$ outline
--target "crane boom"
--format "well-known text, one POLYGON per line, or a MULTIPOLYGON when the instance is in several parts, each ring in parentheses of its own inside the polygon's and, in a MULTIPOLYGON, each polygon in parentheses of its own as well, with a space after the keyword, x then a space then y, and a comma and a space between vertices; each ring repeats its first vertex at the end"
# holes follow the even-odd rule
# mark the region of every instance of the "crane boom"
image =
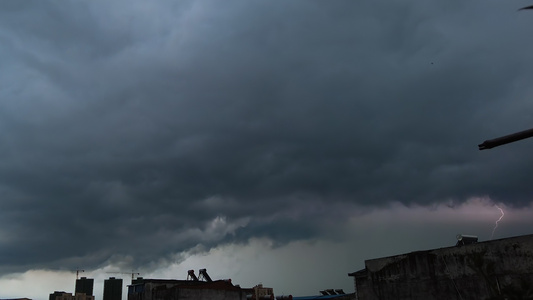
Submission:
POLYGON ((81 272, 85 272, 85 270, 77 268, 76 271, 76 280, 80 279, 79 278, 79 273, 81 272))

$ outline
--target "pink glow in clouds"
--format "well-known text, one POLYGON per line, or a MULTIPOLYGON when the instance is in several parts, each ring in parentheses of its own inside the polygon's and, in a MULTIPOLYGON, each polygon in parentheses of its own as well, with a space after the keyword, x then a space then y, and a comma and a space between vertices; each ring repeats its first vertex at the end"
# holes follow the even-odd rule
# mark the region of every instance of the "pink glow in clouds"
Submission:
MULTIPOLYGON (((273 288, 276 294, 308 295, 317 293, 319 289, 332 288, 342 288, 347 292, 353 291, 353 279, 346 275, 364 267, 364 260, 415 251, 454 246, 456 233, 477 235, 481 242, 490 239, 496 221, 502 215, 495 205, 505 211, 505 223, 499 223, 496 239, 533 233, 533 206, 518 208, 496 203, 488 198, 473 198, 463 203, 457 204, 451 202, 426 206, 408 206, 398 203, 379 208, 359 207, 355 205, 338 203, 333 213, 319 216, 312 210, 308 213, 318 218, 332 218, 342 210, 342 217, 351 213, 349 218, 340 217, 323 223, 319 236, 313 239, 294 241, 281 245, 265 238, 253 238, 244 243, 228 243, 205 251, 200 247, 191 252, 176 253, 176 261, 148 270, 137 270, 146 278, 164 278, 185 279, 188 269, 207 268, 212 278, 231 278, 234 283, 246 287, 261 283, 273 288), (301 274, 312 274, 302 279, 301 274)), ((46 300, 49 294, 56 290, 74 291, 75 274, 56 271, 32 270, 21 274, 12 274, 0 278, 0 298, 27 297, 36 300, 46 300)), ((109 265, 97 270, 85 270, 89 277, 95 278, 95 296, 101 300, 104 279, 110 276, 105 271, 115 271, 121 267, 109 265)))

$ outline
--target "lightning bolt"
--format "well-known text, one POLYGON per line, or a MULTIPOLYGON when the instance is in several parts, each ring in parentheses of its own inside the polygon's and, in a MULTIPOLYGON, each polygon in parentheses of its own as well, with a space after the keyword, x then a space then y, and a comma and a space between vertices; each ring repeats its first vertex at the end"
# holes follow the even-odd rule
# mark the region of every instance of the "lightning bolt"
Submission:
POLYGON ((491 239, 491 241, 493 237, 496 229, 497 229, 498 225, 499 222, 501 221, 505 214, 504 213, 503 209, 498 206, 499 205, 495 205, 497 209, 499 209, 501 213, 501 215, 497 221, 496 220, 495 225, 492 232, 491 239))

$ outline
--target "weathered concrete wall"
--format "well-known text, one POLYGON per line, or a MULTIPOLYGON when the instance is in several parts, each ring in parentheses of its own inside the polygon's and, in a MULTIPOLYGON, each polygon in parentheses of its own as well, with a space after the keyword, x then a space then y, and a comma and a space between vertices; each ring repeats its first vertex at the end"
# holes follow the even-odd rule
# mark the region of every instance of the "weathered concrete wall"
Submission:
POLYGON ((533 235, 524 236, 485 242, 462 246, 415 252, 391 257, 369 260, 365 262, 365 271, 359 272, 354 276, 359 300, 376 299, 483 299, 500 299, 522 297, 526 299, 533 299, 533 235))
POLYGON ((245 300, 246 296, 243 290, 224 280, 219 280, 211 282, 195 281, 169 280, 147 279, 129 287, 128 296, 128 300, 179 300, 183 299, 192 300, 192 299, 199 300, 209 299, 216 300, 245 300))
POLYGON ((171 289, 155 291, 153 299, 156 300, 222 300, 245 300, 246 298, 240 291, 201 289, 175 288, 171 289))

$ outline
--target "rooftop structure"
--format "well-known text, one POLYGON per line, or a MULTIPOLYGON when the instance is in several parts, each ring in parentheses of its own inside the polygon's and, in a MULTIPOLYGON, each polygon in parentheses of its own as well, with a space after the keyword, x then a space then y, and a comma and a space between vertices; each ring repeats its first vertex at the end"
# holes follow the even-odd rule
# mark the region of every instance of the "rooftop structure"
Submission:
POLYGON ((347 275, 354 277, 357 300, 378 299, 384 300, 423 299, 440 299, 444 300, 457 299, 519 299, 533 299, 533 235, 521 236, 482 242, 472 242, 474 236, 469 236, 471 243, 466 243, 451 247, 415 252, 365 261, 365 269, 347 275))
POLYGON ((292 300, 319 300, 326 299, 345 300, 351 300, 355 299, 355 295, 352 293, 350 294, 346 294, 326 295, 309 296, 297 297, 292 297, 292 300))
POLYGON ((137 278, 133 284, 128 286, 128 300, 162 300, 195 299, 226 300, 246 300, 246 293, 239 287, 233 285, 230 280, 201 281, 189 280, 161 279, 151 279, 137 278))

